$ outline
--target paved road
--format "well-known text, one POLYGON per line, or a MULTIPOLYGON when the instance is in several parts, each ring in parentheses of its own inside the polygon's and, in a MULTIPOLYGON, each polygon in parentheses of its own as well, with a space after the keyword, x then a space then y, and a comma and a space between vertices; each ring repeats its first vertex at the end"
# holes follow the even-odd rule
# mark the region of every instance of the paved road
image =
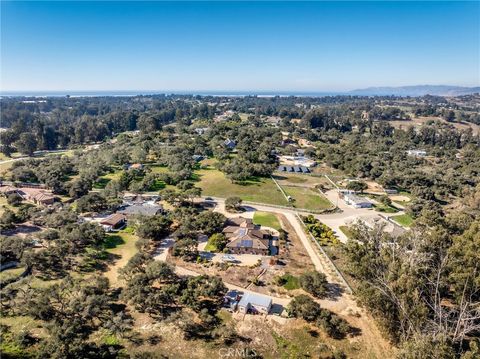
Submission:
POLYGON ((27 157, 29 156, 14 158, 10 158, 12 159, 0 161, 0 164, 8 163, 23 160, 30 159, 44 154, 53 153, 58 153, 65 152, 68 150, 66 149, 62 149, 58 150, 49 150, 35 151, 33 157, 27 157))

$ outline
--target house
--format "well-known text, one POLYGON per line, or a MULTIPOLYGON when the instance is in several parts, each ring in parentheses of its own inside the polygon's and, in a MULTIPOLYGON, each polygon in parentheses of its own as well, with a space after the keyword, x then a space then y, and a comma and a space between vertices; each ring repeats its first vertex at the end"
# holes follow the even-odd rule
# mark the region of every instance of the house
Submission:
POLYGON ((228 139, 227 138, 224 142, 224 144, 227 148, 232 149, 233 149, 237 146, 236 145, 235 141, 228 139))
POLYGON ((224 299, 224 301, 223 306, 233 311, 237 309, 237 306, 240 299, 243 294, 244 293, 236 290, 230 290, 225 294, 224 299))
POLYGON ((17 188, 9 185, 5 186, 0 186, 0 193, 4 195, 5 197, 11 194, 16 193, 17 193, 17 188))
POLYGON ((192 157, 195 162, 199 162, 203 160, 204 158, 204 156, 200 155, 193 155, 192 157))
POLYGON ((229 219, 226 226, 223 231, 224 235, 230 241, 226 246, 231 253, 241 254, 270 255, 270 245, 271 235, 266 231, 260 229, 260 226, 255 225, 252 220, 240 217, 233 219, 229 219))
POLYGON ((138 170, 143 169, 143 164, 139 163, 133 163, 135 164, 131 164, 129 167, 129 169, 131 169, 138 170))
POLYGON ((195 128, 194 130, 198 135, 202 135, 210 128, 206 127, 203 127, 205 128, 195 128))
POLYGON ((55 201, 55 197, 46 191, 42 189, 34 188, 25 188, 24 187, 17 189, 17 193, 25 200, 32 202, 36 204, 47 206, 53 204, 55 201))
POLYGON ((355 208, 370 208, 373 206, 372 203, 365 198, 356 195, 351 193, 348 193, 344 195, 344 199, 346 203, 354 207, 355 208))
POLYGON ((250 312, 256 314, 268 314, 272 306, 272 300, 270 297, 254 293, 247 293, 239 300, 237 307, 240 312, 245 314, 250 312))
POLYGON ((164 208, 160 205, 145 203, 142 204, 135 204, 127 205, 120 209, 117 213, 127 216, 134 216, 138 215, 149 216, 153 216, 162 212, 164 208))
POLYGON ((427 154, 425 150, 408 150, 407 153, 407 155, 417 157, 425 157, 427 154))
POLYGON ((105 230, 105 231, 109 232, 113 230, 122 228, 126 223, 127 220, 125 215, 118 213, 116 213, 109 216, 100 222, 100 223, 105 230))

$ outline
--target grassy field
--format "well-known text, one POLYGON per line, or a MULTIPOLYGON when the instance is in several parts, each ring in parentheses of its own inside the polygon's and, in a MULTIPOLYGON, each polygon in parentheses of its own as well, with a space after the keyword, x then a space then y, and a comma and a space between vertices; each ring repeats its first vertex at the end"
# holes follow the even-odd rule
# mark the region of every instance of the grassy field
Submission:
POLYGON ((332 208, 333 206, 328 199, 324 197, 321 193, 315 190, 309 188, 301 187, 287 186, 283 186, 284 191, 290 196, 294 199, 294 204, 296 208, 301 208, 311 210, 322 210, 332 208))
POLYGON ((413 223, 413 219, 410 215, 406 214, 401 214, 403 215, 392 216, 391 218, 395 221, 401 225, 406 227, 410 227, 413 223))
POLYGON ((107 174, 100 177, 98 181, 93 184, 93 188, 96 189, 104 189, 105 187, 110 181, 115 180, 119 180, 123 171, 119 168, 117 169, 116 169, 112 172, 107 174))
POLYGON ((116 259, 114 263, 110 265, 108 271, 104 274, 109 280, 111 285, 115 286, 118 282, 118 270, 126 265, 129 259, 135 255, 138 251, 135 245, 138 237, 131 233, 131 229, 127 227, 126 229, 118 232, 117 233, 107 234, 107 239, 105 245, 106 251, 113 255, 116 259))
POLYGON ((387 206, 383 204, 379 203, 373 205, 376 211, 384 213, 394 213, 398 212, 398 209, 394 208, 396 207, 388 206, 387 206))
POLYGON ((272 228, 278 230, 282 229, 279 221, 276 215, 272 213, 266 212, 256 211, 254 214, 253 221, 255 224, 272 228))
POLYGON ((280 172, 276 172, 273 176, 281 186, 286 185, 286 186, 291 185, 302 185, 308 187, 314 187, 319 184, 328 185, 329 183, 325 177, 321 176, 303 175, 280 172))
POLYGON ((239 196, 243 201, 248 201, 271 204, 278 205, 288 205, 287 201, 275 184, 270 178, 257 178, 245 181, 239 184, 233 183, 222 174, 224 173, 212 168, 194 171, 199 183, 195 184, 202 189, 202 195, 225 198, 233 196, 239 196))

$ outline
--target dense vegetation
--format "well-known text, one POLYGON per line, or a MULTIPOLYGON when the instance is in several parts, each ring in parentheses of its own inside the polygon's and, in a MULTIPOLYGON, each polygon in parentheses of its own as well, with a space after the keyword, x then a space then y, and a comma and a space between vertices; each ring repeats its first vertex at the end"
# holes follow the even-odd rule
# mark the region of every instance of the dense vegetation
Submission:
MULTIPOLYGON (((233 184, 247 188, 258 178, 269 178, 278 165, 277 154, 292 155, 297 151, 296 140, 309 140, 304 154, 346 177, 355 177, 348 187, 359 192, 366 190, 367 179, 412 196, 406 210, 414 219, 412 230, 395 239, 378 229, 355 228, 347 245, 339 245, 333 231, 310 215, 304 219, 307 229, 322 245, 338 244, 344 255, 348 273, 356 281, 355 296, 373 314, 404 357, 472 358, 478 355, 480 262, 480 137, 472 131, 453 127, 461 122, 480 124, 478 98, 472 95, 453 99, 428 96, 421 98, 376 97, 270 98, 249 97, 237 98, 186 96, 142 96, 123 98, 52 98, 44 99, 4 98, 0 99, 1 151, 5 156, 22 154, 31 157, 10 163, 0 179, 44 185, 62 199, 48 209, 28 204, 16 195, 6 197, 8 206, 0 216, 0 264, 18 263, 23 269, 24 277, 2 282, 1 315, 7 318, 27 316, 38 322, 39 331, 18 333, 8 326, 1 326, 2 351, 18 357, 126 357, 125 342, 134 347, 138 340, 133 318, 139 313, 164 323, 173 321, 186 338, 208 340, 220 345, 240 339, 217 316, 226 289, 220 278, 209 276, 187 277, 178 275, 172 265, 152 260, 152 254, 167 235, 176 240, 170 254, 186 261, 201 260, 197 248, 199 236, 205 236, 212 251, 223 251, 227 240, 220 233, 226 217, 204 209, 194 200, 201 195, 199 172, 200 168, 222 172, 233 184), (123 283, 118 289, 100 275, 114 260, 107 250, 113 239, 96 223, 82 222, 80 215, 116 211, 125 193, 157 193, 168 208, 160 214, 129 220, 129 228, 138 238, 135 253, 120 272, 123 283), (24 223, 42 228, 38 234, 14 237, 7 232, 24 223), (68 155, 41 156, 34 151, 71 148, 68 155), (429 115, 433 119, 418 128, 409 125, 412 118, 429 115), (95 340, 99 332, 121 338, 123 343, 95 340), (428 156, 410 156, 407 150, 424 149, 428 156), (402 128, 394 128, 391 121, 406 123, 402 128), (208 165, 197 160, 206 157, 208 165)), ((343 319, 320 307, 310 296, 297 296, 290 305, 290 314, 325 330, 331 337, 342 338, 353 331, 343 319)), ((324 274, 310 271, 299 277, 299 285, 314 297, 323 298, 328 290, 324 274)), ((240 212, 243 199, 231 195, 224 204, 230 212, 240 212)))

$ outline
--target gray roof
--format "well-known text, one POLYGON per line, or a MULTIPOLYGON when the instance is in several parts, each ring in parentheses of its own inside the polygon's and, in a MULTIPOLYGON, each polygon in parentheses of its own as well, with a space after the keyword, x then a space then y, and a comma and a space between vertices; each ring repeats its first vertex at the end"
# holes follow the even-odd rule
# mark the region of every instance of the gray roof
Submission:
POLYGON ((152 216, 158 213, 162 210, 162 207, 157 205, 129 205, 122 209, 117 212, 127 215, 139 215, 152 216))
POLYGON ((258 294, 252 293, 246 293, 241 299, 238 304, 240 306, 247 307, 249 303, 255 306, 270 307, 272 303, 272 299, 270 297, 258 294))

